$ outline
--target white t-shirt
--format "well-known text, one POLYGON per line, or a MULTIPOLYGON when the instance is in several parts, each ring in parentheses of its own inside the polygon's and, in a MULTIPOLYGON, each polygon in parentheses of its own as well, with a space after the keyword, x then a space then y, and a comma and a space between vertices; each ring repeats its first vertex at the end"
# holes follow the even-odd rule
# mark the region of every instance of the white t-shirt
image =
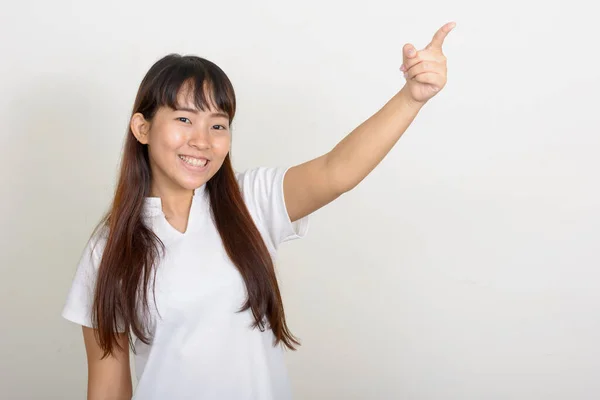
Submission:
MULTIPOLYGON (((274 347, 272 330, 261 331, 251 327, 253 320, 251 311, 238 312, 246 299, 245 284, 240 274, 227 255, 210 213, 208 194, 203 186, 195 191, 186 232, 181 234, 167 222, 162 211, 160 198, 146 198, 144 212, 149 225, 165 245, 165 255, 158 264, 155 284, 156 307, 151 294, 149 298, 152 341, 150 347, 136 339, 135 367, 138 381, 133 398, 139 400, 159 399, 286 400, 292 397, 281 345, 274 347)), ((288 169, 260 167, 236 174, 248 208, 272 256, 282 242, 303 237, 308 229, 308 216, 292 224, 285 208, 283 192, 283 178, 288 169)), ((62 314, 65 319, 92 328, 91 309, 95 280, 106 237, 100 233, 89 241, 79 264, 62 314)))

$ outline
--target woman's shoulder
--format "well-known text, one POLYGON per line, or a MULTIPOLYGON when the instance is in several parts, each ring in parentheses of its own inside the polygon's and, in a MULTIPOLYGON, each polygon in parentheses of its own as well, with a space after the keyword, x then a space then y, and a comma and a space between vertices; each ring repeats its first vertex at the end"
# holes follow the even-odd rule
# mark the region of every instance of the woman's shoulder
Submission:
POLYGON ((259 166, 235 172, 236 178, 242 191, 251 191, 257 189, 268 189, 283 182, 283 178, 288 168, 277 166, 273 167, 259 166))
POLYGON ((303 237, 307 231, 308 223, 308 216, 294 223, 290 220, 285 201, 284 188, 284 179, 289 167, 266 167, 262 166, 245 170, 237 174, 240 185, 240 189, 251 214, 270 242, 272 248, 276 250, 280 243, 295 238, 303 237))
POLYGON ((101 258, 107 243, 109 235, 110 230, 107 224, 103 222, 94 228, 85 246, 82 256, 82 261, 87 257, 95 266, 101 258))

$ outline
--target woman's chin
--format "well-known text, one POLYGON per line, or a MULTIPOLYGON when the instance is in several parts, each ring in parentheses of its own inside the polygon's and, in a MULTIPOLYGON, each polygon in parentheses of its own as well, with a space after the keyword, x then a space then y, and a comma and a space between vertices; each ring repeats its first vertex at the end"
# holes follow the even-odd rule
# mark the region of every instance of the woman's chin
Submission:
POLYGON ((176 179, 177 183, 183 188, 187 190, 195 190, 203 185, 214 176, 213 170, 208 170, 201 174, 192 173, 192 174, 187 173, 179 174, 176 179))
POLYGON ((184 189, 192 191, 197 189, 206 183, 208 181, 205 179, 190 179, 189 178, 185 179, 178 180, 179 185, 184 189))

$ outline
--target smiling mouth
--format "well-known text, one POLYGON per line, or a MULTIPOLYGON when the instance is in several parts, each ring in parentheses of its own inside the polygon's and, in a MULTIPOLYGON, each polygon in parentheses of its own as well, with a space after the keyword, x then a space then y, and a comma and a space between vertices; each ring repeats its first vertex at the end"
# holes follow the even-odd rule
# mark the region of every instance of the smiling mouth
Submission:
POLYGON ((208 160, 203 158, 196 158, 188 156, 180 155, 179 154, 179 158, 187 164, 191 166, 198 167, 204 167, 208 162, 208 160))

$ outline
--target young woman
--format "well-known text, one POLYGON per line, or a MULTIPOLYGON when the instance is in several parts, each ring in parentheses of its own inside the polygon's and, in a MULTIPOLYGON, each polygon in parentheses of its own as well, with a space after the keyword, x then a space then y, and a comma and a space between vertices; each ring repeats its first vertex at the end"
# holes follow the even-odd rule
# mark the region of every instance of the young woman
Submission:
POLYGON ((231 124, 237 107, 233 87, 224 72, 210 61, 192 56, 169 55, 152 66, 140 85, 127 134, 119 180, 111 208, 90 239, 81 258, 63 313, 64 318, 82 325, 88 364, 88 399, 130 399, 133 394, 129 363, 129 346, 134 350, 138 382, 135 399, 263 399, 282 400, 292 398, 283 358, 283 347, 293 349, 299 343, 288 329, 273 264, 273 257, 281 243, 306 235, 309 215, 353 188, 377 166, 409 126, 423 105, 446 85, 446 59, 442 52, 443 41, 455 24, 449 22, 440 29, 426 48, 418 52, 412 45, 404 45, 402 69, 407 83, 388 103, 323 156, 290 168, 256 168, 235 174, 230 160, 231 124))

